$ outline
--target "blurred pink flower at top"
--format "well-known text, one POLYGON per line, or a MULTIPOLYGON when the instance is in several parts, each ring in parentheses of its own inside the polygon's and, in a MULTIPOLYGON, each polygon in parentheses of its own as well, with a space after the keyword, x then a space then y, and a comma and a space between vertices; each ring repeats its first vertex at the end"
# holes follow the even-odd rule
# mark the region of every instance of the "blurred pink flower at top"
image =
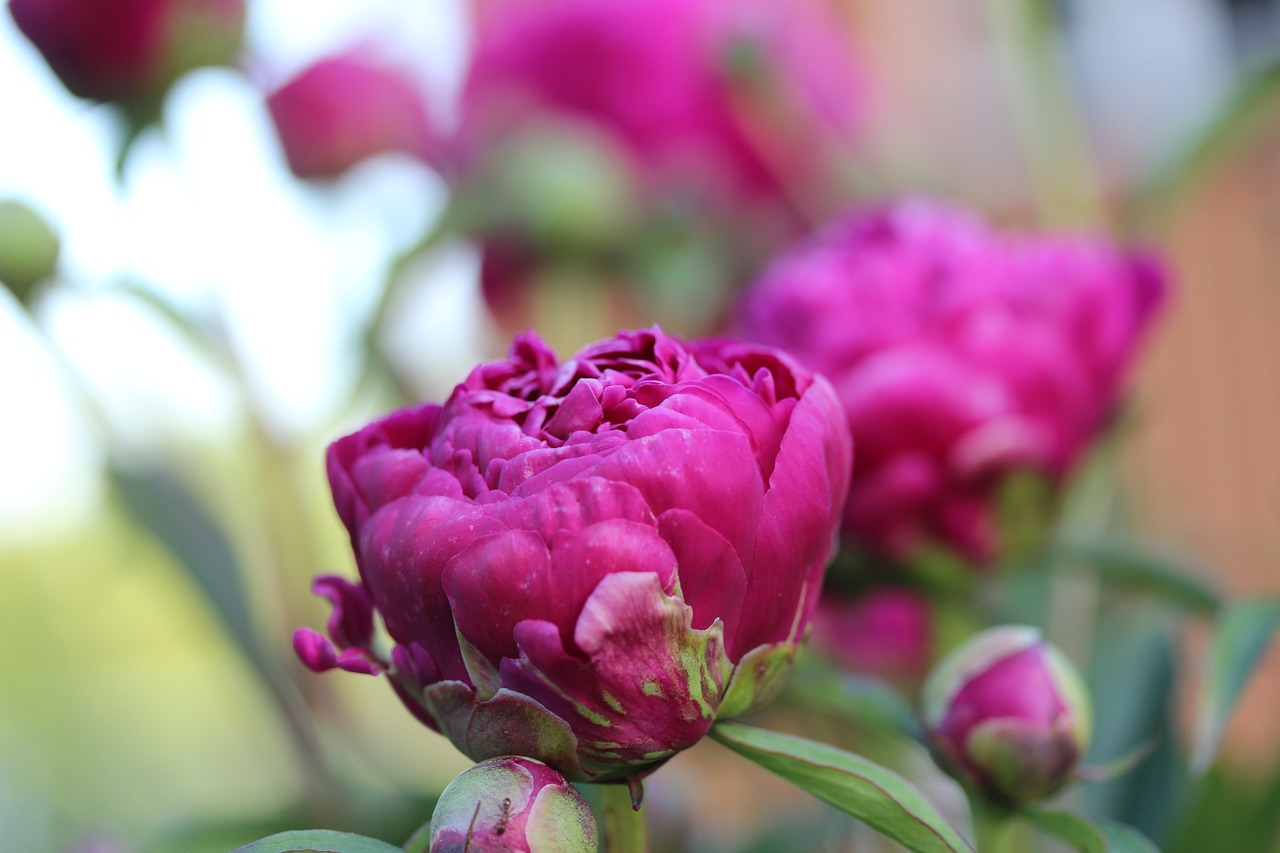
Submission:
POLYGON ((1013 472, 1030 469, 1056 479, 1065 476, 1114 411, 1139 338, 1162 300, 1165 280, 1151 259, 1085 238, 1003 235, 964 211, 917 199, 845 217, 775 261, 744 295, 737 309, 737 331, 743 336, 788 350, 810 368, 829 376, 840 395, 861 456, 846 509, 845 532, 875 550, 908 560, 930 542, 949 546, 976 563, 988 562, 999 554, 992 504, 1000 484, 1013 472))
POLYGON ((832 657, 852 672, 883 679, 905 687, 913 686, 923 678, 929 666, 933 640, 932 617, 928 601, 922 594, 906 588, 884 587, 869 590, 849 600, 833 595, 824 595, 815 613, 813 625, 813 644, 816 649, 832 657))
POLYGON ((423 95, 405 74, 360 53, 352 52, 318 61, 269 96, 268 106, 291 170, 301 178, 335 178, 360 161, 378 154, 396 151, 427 159, 432 148, 434 136, 423 95))
POLYGON ((20 30, 34 44, 69 91, 81 98, 130 104, 143 102, 150 111, 176 77, 193 68, 228 63, 238 51, 245 15, 245 0, 10 0, 9 11, 20 30))
POLYGON ((505 0, 481 4, 475 54, 463 97, 463 124, 456 153, 464 170, 494 142, 525 121, 551 112, 586 120, 608 130, 632 151, 641 170, 653 177, 691 179, 732 198, 776 194, 784 183, 811 175, 817 125, 827 135, 849 130, 857 114, 858 84, 844 44, 814 5, 712 0, 556 0, 535 3, 505 0), (799 134, 809 142, 802 156, 793 143, 799 134))

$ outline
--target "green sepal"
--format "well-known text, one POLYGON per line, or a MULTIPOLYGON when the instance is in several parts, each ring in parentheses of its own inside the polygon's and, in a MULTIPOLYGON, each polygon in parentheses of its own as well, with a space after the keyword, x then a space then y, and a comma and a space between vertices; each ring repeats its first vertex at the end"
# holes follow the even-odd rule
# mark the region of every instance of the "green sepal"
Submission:
POLYGON ((745 654, 734 669, 719 704, 718 718, 731 718, 745 714, 769 703, 781 692, 793 668, 798 649, 797 643, 783 642, 758 647, 745 654))

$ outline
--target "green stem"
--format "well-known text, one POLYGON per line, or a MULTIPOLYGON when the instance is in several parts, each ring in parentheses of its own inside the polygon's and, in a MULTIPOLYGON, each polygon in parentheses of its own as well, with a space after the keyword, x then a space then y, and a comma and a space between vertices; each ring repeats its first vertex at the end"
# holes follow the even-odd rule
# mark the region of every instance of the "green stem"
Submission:
POLYGON ((972 822, 974 828, 977 853, 1013 853, 1025 849, 1019 842, 1020 837, 1018 816, 1016 812, 1004 806, 989 802, 979 794, 971 794, 969 798, 972 822))
POLYGON ((643 810, 633 809, 631 792, 628 786, 620 784, 606 784, 600 786, 603 809, 605 849, 606 853, 649 853, 648 841, 647 826, 643 810))
POLYGON ((1096 169, 1053 27, 1053 11, 1049 0, 984 0, 1001 65, 1006 94, 1035 206, 1042 226, 1105 226, 1108 220, 1096 169))

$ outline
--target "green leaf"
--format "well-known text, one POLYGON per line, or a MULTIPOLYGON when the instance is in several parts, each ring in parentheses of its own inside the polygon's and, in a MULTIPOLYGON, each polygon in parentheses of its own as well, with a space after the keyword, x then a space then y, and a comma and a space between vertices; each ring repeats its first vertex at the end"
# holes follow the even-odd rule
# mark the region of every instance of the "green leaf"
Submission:
POLYGON ((1139 214, 1151 214, 1170 210, 1178 199, 1205 174, 1209 173, 1244 141, 1252 137, 1280 112, 1280 62, 1273 62, 1264 66, 1244 80, 1217 116, 1208 122, 1203 130, 1185 146, 1181 152, 1151 180, 1139 200, 1139 214))
POLYGON ((1026 818, 1041 831, 1066 843, 1085 853, 1109 853, 1110 848, 1106 839, 1101 830, 1083 817, 1071 813, 1046 809, 1030 808, 1023 812, 1026 818))
POLYGON ((140 474, 113 468, 111 475, 117 494, 132 517, 166 547, 209 602, 234 641, 261 670, 262 664, 249 604, 236 557, 228 539, 206 512, 197 499, 178 478, 165 469, 155 469, 140 474))
POLYGON ((1280 851, 1280 769, 1274 763, 1263 778, 1218 764, 1212 767, 1199 781, 1192 793, 1179 809, 1179 820, 1175 829, 1167 835, 1172 853, 1203 853, 1210 850, 1233 851, 1280 851))
POLYGON ((864 729, 903 736, 913 740, 921 740, 922 736, 918 720, 908 700, 890 684, 874 678, 833 672, 812 665, 812 660, 797 669, 784 695, 804 708, 828 713, 840 719, 850 721, 864 729))
POLYGON ((1049 564, 1057 570, 1092 570, 1105 581, 1130 587, 1149 594, 1193 613, 1209 616, 1214 614, 1223 606, 1219 593, 1197 577, 1208 575, 1172 557, 1149 550, 1135 543, 1116 540, 1082 541, 1067 540, 1055 543, 1049 564))
POLYGON ((326 830, 301 830, 283 832, 251 843, 239 848, 231 853, 403 853, 403 849, 375 839, 349 833, 326 830))
MULTIPOLYGON (((1136 614, 1131 607, 1106 612, 1093 644, 1101 652, 1091 655, 1087 684, 1094 703, 1095 732, 1088 762, 1120 754, 1134 744, 1176 728, 1171 711, 1178 705, 1178 657, 1170 614, 1136 614)), ((1172 737, 1160 737, 1152 754, 1125 775, 1093 783, 1083 787, 1084 810, 1092 816, 1122 821, 1153 837, 1167 837, 1187 793, 1183 761, 1172 737)))
POLYGON ((1162 735, 1153 735, 1118 757, 1109 760, 1103 763, 1085 765, 1077 769, 1074 777, 1081 781, 1090 782, 1110 780, 1125 775, 1139 765, 1155 751, 1160 742, 1162 735))
POLYGON ((1102 832, 1108 843, 1108 849, 1114 853, 1160 853, 1158 847, 1149 839, 1136 829, 1125 824, 1113 821, 1099 821, 1097 825, 1102 832))
POLYGON ((1203 772, 1212 762, 1220 745, 1228 720, 1253 671, 1280 625, 1280 597, 1236 603, 1222 613, 1217 623, 1208 659, 1208 668, 1197 721, 1192 766, 1197 773, 1203 772))
POLYGON ((909 782, 897 774, 854 754, 800 737, 760 729, 734 722, 721 722, 712 727, 711 736, 725 746, 852 816, 916 853, 973 851, 973 847, 945 821, 930 802, 909 782))
POLYGON ((166 547, 211 605, 233 640, 261 670, 264 666, 240 569, 230 542, 220 528, 205 511, 198 500, 177 477, 162 468, 135 474, 114 468, 111 473, 114 486, 129 514, 166 547))
POLYGON ((430 842, 431 826, 431 822, 429 821, 417 829, 402 846, 402 850, 406 853, 428 853, 430 842))
POLYGON ((1058 839, 1085 853, 1159 853, 1158 847, 1135 829, 1115 821, 1103 821, 1095 823, 1081 816, 1066 812, 1030 807, 1023 812, 1026 818, 1041 831, 1058 839))

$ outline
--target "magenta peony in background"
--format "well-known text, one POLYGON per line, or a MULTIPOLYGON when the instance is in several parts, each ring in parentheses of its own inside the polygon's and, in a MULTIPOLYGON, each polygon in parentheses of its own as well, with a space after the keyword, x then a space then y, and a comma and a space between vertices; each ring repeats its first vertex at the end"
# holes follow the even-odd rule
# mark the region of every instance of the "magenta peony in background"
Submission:
POLYGON ((999 486, 1014 472, 1032 470, 1060 480, 1115 413, 1137 344, 1163 299, 1166 283, 1152 260, 1097 239, 1002 233, 960 209, 927 200, 906 200, 845 216, 777 259, 743 295, 737 307, 735 332, 745 337, 787 350, 808 367, 829 377, 837 390, 860 454, 845 517, 845 531, 865 546, 908 560, 924 546, 940 542, 980 565, 998 556, 999 544, 992 504, 999 486))
POLYGON ((10 0, 8 9, 19 29, 35 45, 63 84, 74 95, 91 100, 117 102, 137 116, 149 118, 158 113, 160 100, 170 85, 185 72, 198 67, 231 63, 238 52, 246 10, 242 0, 10 0))
POLYGON ((913 589, 898 587, 880 587, 864 590, 852 598, 833 594, 824 595, 814 615, 812 646, 852 672, 885 680, 908 690, 918 687, 930 665, 934 638, 932 609, 926 596, 913 589))
POLYGON ((782 684, 814 608, 848 485, 852 451, 838 402, 829 384, 773 350, 731 342, 683 343, 654 328, 597 342, 563 364, 532 334, 517 339, 507 360, 477 367, 444 404, 401 410, 331 445, 327 464, 336 507, 351 536, 361 581, 319 578, 316 589, 337 605, 328 630, 337 648, 308 628, 298 631, 294 647, 312 670, 386 671, 409 709, 475 760, 513 753, 538 758, 574 780, 609 781, 641 774, 703 737, 717 717, 737 715, 766 702, 782 684), (372 646, 375 609, 396 645, 388 662, 372 646))
POLYGON ((475 52, 463 96, 459 154, 465 161, 482 155, 511 130, 550 114, 587 123, 626 148, 640 171, 657 180, 675 179, 738 199, 783 193, 796 179, 814 180, 818 148, 800 153, 791 142, 798 133, 813 141, 854 130, 861 106, 858 75, 835 25, 812 0, 783 4, 757 0, 573 0, 533 3, 517 0, 481 2, 475 52))
POLYGON ((931 749, 942 767, 962 782, 1000 801, 1029 802, 1051 795, 1069 781, 1088 746, 1092 730, 1092 712, 1087 691, 1073 665, 1032 626, 1000 626, 977 634, 942 660, 926 680, 923 696, 923 719, 931 749))
POLYGON ((460 124, 447 141, 440 169, 458 189, 465 227, 483 246, 483 293, 492 310, 518 329, 532 323, 521 300, 547 270, 588 268, 599 282, 662 291, 661 261, 669 252, 686 252, 706 290, 698 306, 660 315, 693 329, 712 328, 717 296, 780 242, 793 237, 839 202, 841 169, 865 111, 861 80, 848 43, 824 0, 777 3, 770 0, 491 0, 477 3, 475 48, 459 107, 460 124))
POLYGON ((425 101, 413 81, 403 72, 357 50, 324 59, 308 67, 269 96, 267 103, 291 170, 301 178, 335 178, 360 161, 378 154, 396 151, 425 159, 431 156, 434 137, 425 101))

